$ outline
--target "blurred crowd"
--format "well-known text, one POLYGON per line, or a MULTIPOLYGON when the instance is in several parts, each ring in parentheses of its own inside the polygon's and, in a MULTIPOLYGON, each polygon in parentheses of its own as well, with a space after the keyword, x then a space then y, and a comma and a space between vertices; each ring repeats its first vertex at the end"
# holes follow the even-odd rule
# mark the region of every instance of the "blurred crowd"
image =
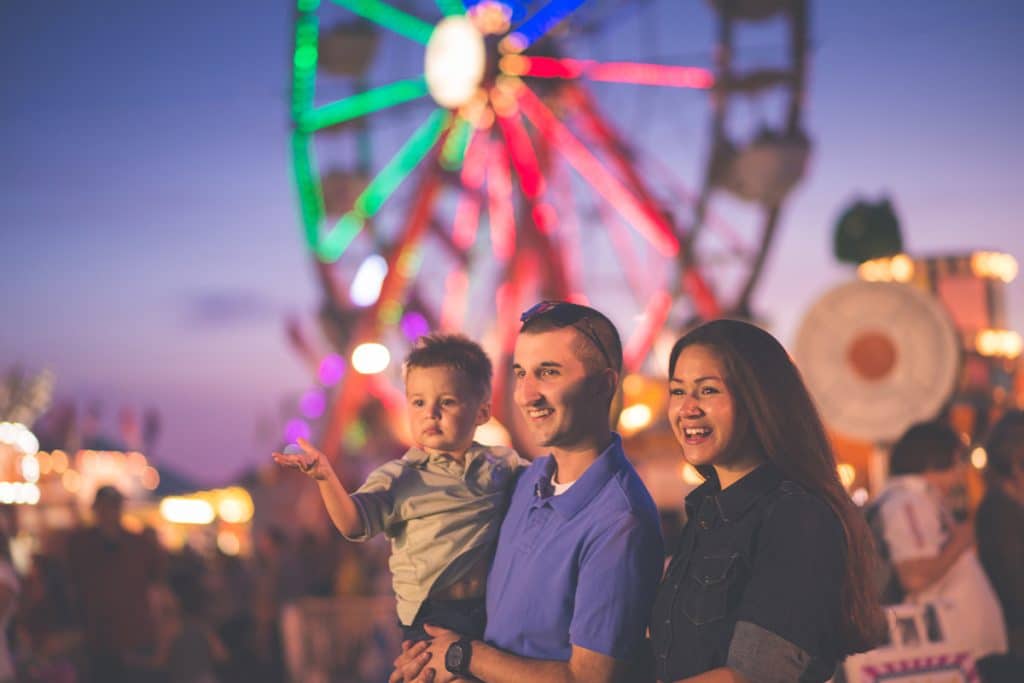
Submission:
MULTIPOLYGON (((93 524, 50 539, 44 551, 34 555, 27 573, 19 577, 13 569, 8 544, 11 527, 0 539, 0 622, 7 636, 0 648, 0 682, 93 683, 230 683, 237 681, 274 683, 288 680, 280 624, 286 605, 308 598, 371 594, 389 589, 385 550, 361 549, 358 558, 339 536, 301 532, 293 538, 275 526, 257 532, 250 558, 226 555, 218 551, 202 556, 187 545, 175 553, 162 548, 151 529, 137 535, 121 526, 122 496, 114 487, 100 487, 93 505, 93 524)), ((14 515, 3 516, 9 524, 14 515)))
MULTIPOLYGON (((386 543, 351 546, 332 530, 319 533, 266 526, 256 532, 250 557, 230 556, 215 550, 203 556, 187 545, 174 553, 160 546, 155 531, 131 532, 122 526, 123 497, 116 488, 105 486, 96 492, 90 525, 48 537, 23 576, 14 570, 7 540, 16 534, 13 510, 0 508, 0 626, 7 637, 0 639, 0 683, 13 681, 59 683, 184 683, 281 682, 290 680, 282 620, 289 606, 320 597, 322 606, 345 596, 379 595, 393 611, 386 543)), ((966 506, 963 491, 967 452, 958 434, 938 422, 915 426, 893 447, 889 483, 865 509, 884 562, 877 581, 883 603, 934 603, 944 614, 945 640, 969 646, 981 664, 983 680, 1013 680, 1024 665, 1024 412, 1012 411, 996 426, 987 442, 986 490, 979 506, 966 506)), ((663 525, 670 537, 680 522, 677 515, 663 513, 663 525)), ((305 640, 311 622, 298 627, 305 640)), ((389 653, 394 643, 380 644, 389 653)), ((339 680, 328 672, 323 680, 339 680)))

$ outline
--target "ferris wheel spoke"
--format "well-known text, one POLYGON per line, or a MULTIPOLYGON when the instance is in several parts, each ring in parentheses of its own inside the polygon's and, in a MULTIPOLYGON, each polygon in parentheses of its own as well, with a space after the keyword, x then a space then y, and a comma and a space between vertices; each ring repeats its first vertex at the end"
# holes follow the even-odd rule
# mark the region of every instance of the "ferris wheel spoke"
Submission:
POLYGON ((500 58, 500 70, 507 75, 544 78, 579 79, 667 87, 697 89, 709 89, 714 86, 714 75, 709 71, 703 68, 636 62, 600 62, 593 60, 583 60, 510 54, 500 58))
POLYGON ((436 5, 445 16, 456 16, 465 14, 466 8, 461 0, 435 0, 436 5))
POLYGON ((505 40, 510 49, 517 52, 524 50, 542 37, 586 1, 584 0, 551 0, 551 1, 509 34, 505 40))
POLYGON ((518 177, 520 185, 524 194, 531 202, 535 202, 543 193, 545 189, 545 182, 541 172, 535 151, 524 126, 518 115, 498 115, 497 120, 500 129, 505 140, 510 159, 518 177))
POLYGON ((442 167, 447 170, 454 171, 462 168, 467 150, 474 130, 473 126, 465 117, 459 116, 454 119, 452 129, 447 138, 441 152, 440 161, 442 167))
POLYGON ((513 199, 513 186, 507 151, 503 145, 491 143, 487 173, 488 213, 491 232, 492 252, 499 263, 506 263, 515 252, 516 236, 515 209, 513 199))
POLYGON ((318 232, 320 223, 323 217, 323 202, 321 188, 311 171, 314 167, 313 152, 310 144, 309 135, 297 131, 291 136, 294 176, 300 203, 300 207, 305 237, 308 247, 315 249, 318 242, 318 232))
POLYGON ((678 253, 679 244, 671 228, 662 216, 644 204, 612 174, 528 87, 521 87, 518 93, 520 106, 527 119, 545 135, 573 167, 580 174, 632 225, 664 255, 673 257, 678 253))
POLYGON ((371 181, 356 200, 352 210, 342 216, 334 228, 323 237, 318 248, 318 254, 322 260, 331 261, 337 260, 364 226, 366 219, 373 217, 408 176, 430 152, 450 124, 451 115, 447 110, 436 109, 430 116, 410 137, 405 144, 371 181))
POLYGON ((358 15, 413 41, 426 45, 434 28, 431 24, 379 0, 331 0, 335 3, 358 15))
POLYGON ((452 230, 452 242, 460 248, 467 252, 476 240, 480 211, 480 193, 486 174, 488 149, 489 151, 488 130, 479 128, 470 135, 460 175, 463 190, 456 208, 452 230))
POLYGON ((629 371, 636 371, 647 356, 653 344, 657 334, 664 326, 672 307, 672 298, 666 290, 658 290, 651 296, 644 312, 632 335, 626 343, 623 349, 623 357, 624 367, 629 371))
POLYGON ((305 132, 313 132, 401 104, 424 97, 429 93, 425 78, 419 78, 400 81, 368 90, 302 113, 298 118, 298 127, 305 132))

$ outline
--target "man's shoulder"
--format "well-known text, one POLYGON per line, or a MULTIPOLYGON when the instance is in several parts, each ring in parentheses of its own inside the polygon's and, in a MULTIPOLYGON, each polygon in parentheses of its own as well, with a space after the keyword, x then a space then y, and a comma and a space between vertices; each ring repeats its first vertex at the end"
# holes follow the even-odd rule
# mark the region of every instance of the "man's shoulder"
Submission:
POLYGON ((657 519, 657 508, 646 486, 632 465, 623 453, 623 462, 618 470, 605 487, 609 494, 609 498, 618 504, 622 512, 637 515, 648 516, 653 514, 657 519))

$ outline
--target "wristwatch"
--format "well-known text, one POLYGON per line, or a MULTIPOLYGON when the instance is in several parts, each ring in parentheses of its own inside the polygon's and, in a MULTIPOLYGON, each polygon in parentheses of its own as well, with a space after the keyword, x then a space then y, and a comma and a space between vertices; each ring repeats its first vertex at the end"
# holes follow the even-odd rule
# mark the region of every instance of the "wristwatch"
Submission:
POLYGON ((445 666, 448 672, 462 676, 468 676, 472 651, 471 640, 467 638, 463 638, 451 644, 447 650, 445 656, 445 666))

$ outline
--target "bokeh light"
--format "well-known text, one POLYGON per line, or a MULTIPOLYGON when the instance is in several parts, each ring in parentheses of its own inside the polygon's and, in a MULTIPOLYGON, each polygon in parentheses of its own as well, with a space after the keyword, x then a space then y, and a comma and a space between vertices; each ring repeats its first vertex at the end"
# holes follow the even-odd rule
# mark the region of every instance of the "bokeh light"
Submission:
POLYGON ((359 267, 350 287, 349 295, 352 302, 355 306, 365 307, 373 305, 379 297, 382 284, 388 272, 387 262, 383 257, 377 254, 372 254, 365 259, 359 267))
POLYGON ((402 318, 400 322, 400 327, 403 333, 409 341, 414 341, 420 337, 430 333, 430 328, 429 323, 421 313, 414 311, 408 311, 402 318))
POLYGON ((311 430, 307 422, 301 419, 296 418, 286 422, 283 441, 290 443, 296 442, 300 438, 309 440, 311 437, 311 430))
POLYGON ((365 343, 357 346, 353 352, 351 361, 353 369, 362 374, 377 374, 384 371, 390 363, 390 353, 386 346, 378 343, 365 343))
POLYGON ((326 408, 326 397, 325 392, 321 389, 311 389, 304 394, 300 400, 300 410, 305 417, 311 420, 315 420, 323 415, 326 408))
POLYGON ((322 359, 318 371, 319 382, 325 386, 332 386, 338 382, 342 378, 345 368, 345 361, 339 354, 329 354, 322 359))

